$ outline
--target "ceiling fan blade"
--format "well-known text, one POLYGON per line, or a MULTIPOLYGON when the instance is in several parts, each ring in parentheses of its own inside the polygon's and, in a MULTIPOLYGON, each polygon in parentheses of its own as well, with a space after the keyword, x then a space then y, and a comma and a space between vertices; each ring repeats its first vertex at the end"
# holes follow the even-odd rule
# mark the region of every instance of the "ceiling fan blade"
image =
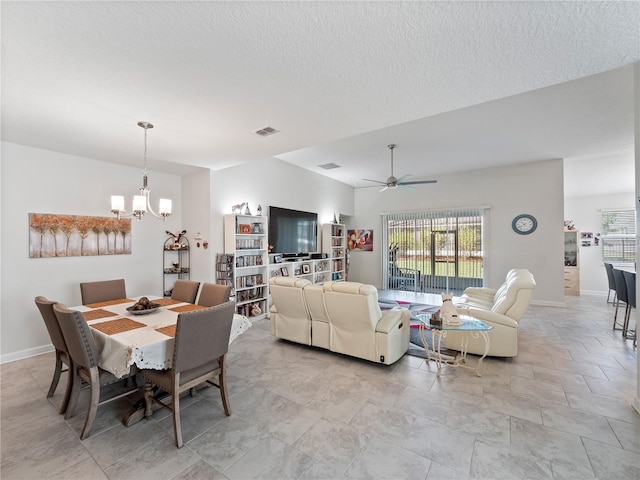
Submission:
POLYGON ((398 184, 399 187, 408 190, 416 190, 416 188, 408 185, 409 184, 403 183, 402 184, 398 184))
POLYGON ((387 183, 387 182, 375 180, 369 179, 363 179, 363 180, 372 182, 377 183, 382 185, 386 185, 387 183))
POLYGON ((398 184, 403 183, 408 183, 403 181, 409 177, 411 177, 414 175, 408 174, 397 179, 398 184))
POLYGON ((437 183, 437 180, 424 180, 420 181, 415 181, 398 183, 401 185, 408 185, 427 184, 432 184, 437 183))
POLYGON ((386 186, 380 190, 379 191, 378 193, 382 192, 388 189, 390 187, 386 186))

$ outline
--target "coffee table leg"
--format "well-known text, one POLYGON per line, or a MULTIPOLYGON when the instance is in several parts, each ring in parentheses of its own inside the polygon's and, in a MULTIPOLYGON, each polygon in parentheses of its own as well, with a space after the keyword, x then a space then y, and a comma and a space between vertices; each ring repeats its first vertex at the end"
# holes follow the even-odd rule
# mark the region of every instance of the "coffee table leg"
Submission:
POLYGON ((478 377, 482 377, 481 376, 480 370, 484 359, 487 355, 490 347, 490 342, 488 334, 488 332, 484 331, 479 332, 479 334, 484 339, 485 343, 485 349, 483 354, 478 361, 478 363, 476 369, 476 374, 478 377))

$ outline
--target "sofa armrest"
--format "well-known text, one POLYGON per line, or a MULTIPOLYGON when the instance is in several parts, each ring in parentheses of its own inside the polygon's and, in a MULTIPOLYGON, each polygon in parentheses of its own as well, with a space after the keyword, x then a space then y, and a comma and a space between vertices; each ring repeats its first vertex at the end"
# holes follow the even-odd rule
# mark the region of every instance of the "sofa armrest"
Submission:
POLYGON ((467 315, 490 324, 500 325, 518 329, 518 322, 510 317, 491 311, 473 308, 458 307, 458 315, 467 315))
POLYGON ((375 329, 376 332, 385 333, 390 333, 393 329, 397 328, 404 323, 408 328, 410 320, 410 314, 407 309, 399 308, 394 308, 394 309, 383 311, 381 319, 378 322, 375 329))
POLYGON ((482 298, 489 297, 493 300, 493 298, 497 292, 497 290, 492 288, 484 287, 469 287, 464 290, 463 294, 472 297, 478 297, 482 298))

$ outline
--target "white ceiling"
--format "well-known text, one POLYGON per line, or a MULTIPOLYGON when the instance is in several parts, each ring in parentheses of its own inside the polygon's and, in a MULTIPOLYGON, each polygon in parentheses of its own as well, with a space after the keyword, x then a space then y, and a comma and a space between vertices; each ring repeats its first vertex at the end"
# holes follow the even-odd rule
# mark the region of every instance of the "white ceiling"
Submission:
POLYGON ((2 140, 110 162, 142 166, 143 132, 136 124, 142 119, 156 125, 149 133, 149 169, 184 174, 198 167, 217 169, 274 156, 355 186, 364 186, 363 177, 384 180, 390 173, 388 143, 399 144, 394 156, 396 176, 412 173, 416 180, 467 169, 554 158, 582 159, 612 155, 629 160, 633 147, 633 62, 640 61, 640 2, 44 2, 0 2, 2 50, 2 140), (281 131, 265 139, 252 132, 268 125, 281 131), (333 162, 342 168, 322 170, 317 165, 333 162))

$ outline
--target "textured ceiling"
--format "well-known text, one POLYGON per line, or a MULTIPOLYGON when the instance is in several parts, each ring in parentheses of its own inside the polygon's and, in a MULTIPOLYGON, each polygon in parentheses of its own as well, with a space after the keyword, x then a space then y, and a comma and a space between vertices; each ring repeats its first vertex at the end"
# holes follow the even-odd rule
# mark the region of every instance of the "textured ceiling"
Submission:
POLYGON ((394 174, 412 173, 417 179, 470 168, 552 158, 581 157, 628 151, 633 148, 632 63, 640 60, 640 2, 15 2, 0 2, 2 37, 2 140, 112 162, 141 166, 143 134, 136 121, 147 120, 156 126, 149 134, 150 169, 186 174, 196 166, 217 169, 274 156, 358 187, 363 177, 384 179, 390 174, 388 143, 398 143, 394 174), (252 132, 268 125, 281 131, 264 139, 252 132), (342 168, 324 171, 317 165, 335 162, 342 168))

